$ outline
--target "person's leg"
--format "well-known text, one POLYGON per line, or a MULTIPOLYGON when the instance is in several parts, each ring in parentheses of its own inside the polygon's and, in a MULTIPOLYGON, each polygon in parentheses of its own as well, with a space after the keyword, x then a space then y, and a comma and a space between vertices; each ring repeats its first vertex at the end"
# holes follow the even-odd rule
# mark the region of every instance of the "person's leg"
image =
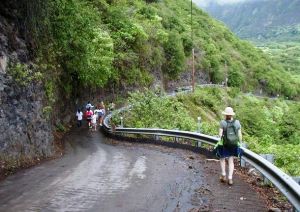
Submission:
POLYGON ((220 161, 221 171, 221 175, 220 180, 221 182, 225 182, 226 178, 226 163, 225 158, 221 158, 220 161))
POLYGON ((99 124, 101 127, 101 120, 102 116, 101 115, 98 117, 99 124))
POLYGON ((103 124, 103 116, 101 116, 100 121, 100 126, 104 125, 103 124))
POLYGON ((234 158, 232 155, 230 158, 229 156, 228 163, 229 169, 228 174, 228 178, 229 182, 228 182, 230 185, 233 184, 232 177, 233 179, 234 165, 234 158))
POLYGON ((229 171, 228 178, 231 179, 232 179, 233 175, 234 167, 234 158, 232 155, 231 158, 230 156, 228 160, 229 166, 229 171))

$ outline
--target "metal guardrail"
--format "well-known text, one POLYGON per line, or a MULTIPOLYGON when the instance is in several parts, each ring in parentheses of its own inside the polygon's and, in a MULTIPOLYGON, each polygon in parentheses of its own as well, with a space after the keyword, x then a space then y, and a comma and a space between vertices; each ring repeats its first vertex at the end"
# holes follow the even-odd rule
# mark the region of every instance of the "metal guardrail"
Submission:
MULTIPOLYGON (((243 148, 244 152, 242 158, 251 165, 255 168, 273 183, 282 193, 294 207, 298 211, 300 211, 300 185, 295 182, 290 176, 286 174, 277 167, 265 159, 253 152, 247 149, 243 148)), ((108 115, 105 119, 103 128, 107 133, 115 135, 122 134, 122 135, 127 134, 146 135, 163 136, 188 139, 202 142, 210 145, 214 145, 218 142, 218 138, 210 136, 203 134, 186 131, 172 130, 159 129, 139 128, 116 128, 112 130, 109 124, 109 121, 112 115, 108 115)))

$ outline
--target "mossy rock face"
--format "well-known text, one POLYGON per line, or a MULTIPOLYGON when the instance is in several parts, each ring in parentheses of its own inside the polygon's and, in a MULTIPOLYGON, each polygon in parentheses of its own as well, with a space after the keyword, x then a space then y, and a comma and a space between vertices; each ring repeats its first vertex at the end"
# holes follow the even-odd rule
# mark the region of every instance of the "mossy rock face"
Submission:
POLYGON ((37 158, 42 158, 51 156, 54 152, 53 137, 51 123, 44 115, 44 111, 46 101, 43 83, 43 76, 39 69, 36 69, 29 60, 30 56, 26 43, 22 35, 22 29, 17 29, 18 26, 13 27, 12 21, 21 14, 14 14, 19 10, 10 10, 19 4, 11 0, 11 4, 5 1, 1 3, 1 10, 12 11, 9 16, 11 19, 5 17, 0 19, 0 26, 5 28, 5 30, 0 30, 0 35, 1 39, 0 46, 0 135, 0 170, 14 170, 20 167, 29 165, 37 158), (2 8, 2 3, 8 7, 9 8, 2 8))

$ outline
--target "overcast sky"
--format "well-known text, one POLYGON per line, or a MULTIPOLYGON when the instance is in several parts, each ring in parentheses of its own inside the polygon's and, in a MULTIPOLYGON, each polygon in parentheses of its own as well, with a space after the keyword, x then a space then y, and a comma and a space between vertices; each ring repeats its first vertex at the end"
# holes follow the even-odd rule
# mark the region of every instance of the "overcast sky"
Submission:
POLYGON ((208 6, 207 5, 211 2, 215 2, 222 5, 225 4, 229 4, 241 2, 250 1, 252 0, 193 0, 193 2, 202 7, 208 6))

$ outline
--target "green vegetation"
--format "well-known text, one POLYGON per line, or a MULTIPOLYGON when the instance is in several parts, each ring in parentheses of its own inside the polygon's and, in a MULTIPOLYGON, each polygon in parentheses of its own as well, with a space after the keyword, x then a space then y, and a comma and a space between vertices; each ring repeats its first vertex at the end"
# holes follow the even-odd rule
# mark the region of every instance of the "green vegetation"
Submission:
POLYGON ((136 92, 131 94, 129 100, 130 104, 134 105, 130 111, 130 113, 124 113, 125 126, 132 126, 140 128, 160 128, 173 129, 177 128, 183 130, 189 130, 194 128, 193 124, 193 119, 187 115, 188 111, 184 106, 184 104, 180 102, 173 98, 164 97, 162 98, 157 96, 152 92, 149 91, 145 93, 136 92))
POLYGON ((241 121, 244 141, 248 144, 250 149, 258 153, 270 153, 275 154, 276 160, 276 165, 291 175, 300 175, 300 102, 286 101, 281 99, 259 98, 250 94, 246 95, 240 93, 238 89, 204 88, 206 89, 197 89, 195 93, 173 97, 159 97, 148 91, 144 94, 140 93, 131 94, 129 103, 134 106, 128 111, 123 114, 126 127, 137 127, 158 128, 188 130, 195 131, 197 126, 197 118, 199 115, 202 119, 201 131, 206 134, 215 135, 218 133, 219 121, 223 118, 221 113, 227 105, 233 106, 237 115, 235 118, 241 121))
POLYGON ((31 69, 27 66, 29 65, 18 63, 11 63, 8 70, 9 70, 9 72, 13 77, 13 78, 18 85, 23 86, 23 87, 28 85, 28 84, 33 82, 36 81, 41 81, 43 77, 41 73, 38 71, 33 70, 35 69, 31 69))
POLYGON ((289 71, 290 73, 300 75, 300 42, 271 42, 263 43, 260 42, 255 44, 266 53, 275 61, 279 63, 283 66, 285 70, 289 71))
POLYGON ((31 28, 33 41, 36 46, 37 63, 44 69, 45 80, 54 79, 54 85, 61 87, 67 95, 75 94, 79 87, 102 87, 112 83, 116 89, 128 86, 141 86, 150 87, 157 76, 163 76, 163 80, 177 79, 181 73, 190 69, 191 51, 194 46, 196 56, 195 60, 197 71, 206 72, 212 83, 221 83, 226 79, 225 72, 228 72, 228 84, 233 87, 238 87, 244 91, 251 91, 255 89, 262 89, 267 93, 272 95, 281 94, 291 98, 299 96, 300 90, 299 81, 294 79, 279 65, 271 61, 268 56, 245 41, 241 41, 228 30, 225 26, 214 20, 201 10, 195 7, 193 9, 193 41, 191 37, 191 11, 189 2, 182 0, 146 1, 138 0, 65 0, 27 1, 23 0, 27 3, 27 14, 36 14, 26 18, 31 28))

